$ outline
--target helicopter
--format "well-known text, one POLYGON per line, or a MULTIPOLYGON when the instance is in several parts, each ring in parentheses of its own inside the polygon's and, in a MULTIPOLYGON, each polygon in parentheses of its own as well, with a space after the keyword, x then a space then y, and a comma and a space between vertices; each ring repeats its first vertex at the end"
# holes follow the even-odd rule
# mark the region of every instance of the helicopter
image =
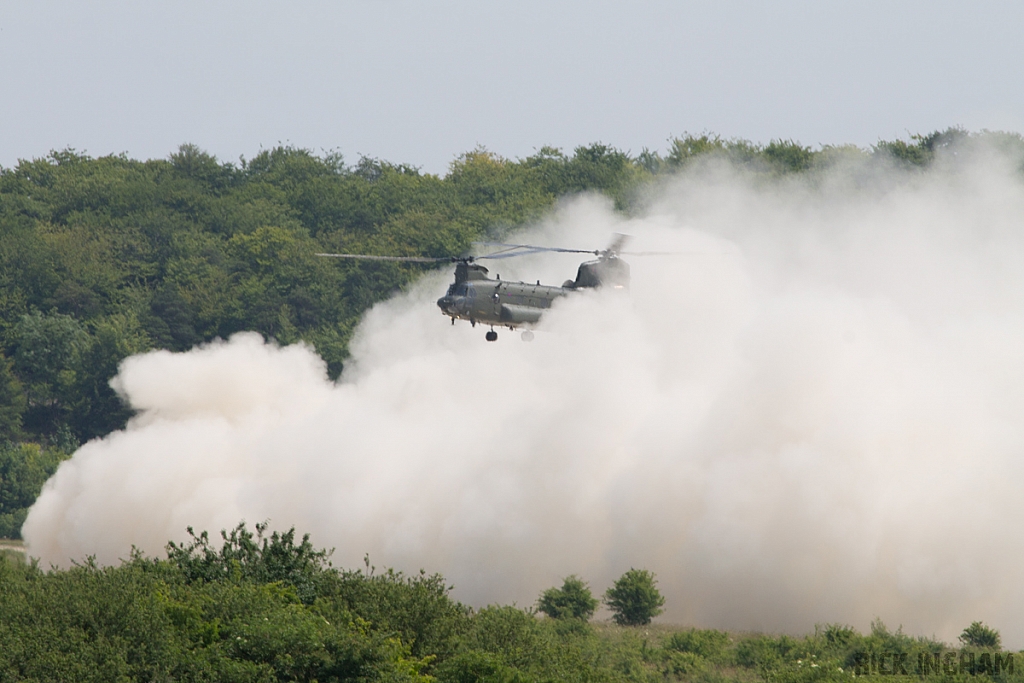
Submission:
MULTIPOLYGON (((620 258, 622 248, 629 239, 629 235, 615 234, 608 248, 595 250, 574 249, 494 242, 477 242, 480 246, 501 247, 499 251, 479 256, 447 257, 414 257, 319 253, 323 257, 420 263, 456 262, 454 281, 437 303, 443 315, 450 317, 453 325, 457 319, 469 321, 472 327, 478 324, 489 326, 484 338, 492 343, 499 337, 494 327, 503 327, 513 331, 520 327, 525 328, 521 336, 524 341, 533 341, 532 329, 555 300, 577 291, 602 287, 625 289, 629 286, 630 272, 628 264, 620 258), (488 269, 476 261, 503 259, 541 252, 551 252, 592 254, 598 258, 580 264, 575 280, 567 280, 560 286, 542 285, 538 279, 535 284, 490 278, 488 269)), ((633 255, 656 255, 664 252, 634 252, 633 255)))

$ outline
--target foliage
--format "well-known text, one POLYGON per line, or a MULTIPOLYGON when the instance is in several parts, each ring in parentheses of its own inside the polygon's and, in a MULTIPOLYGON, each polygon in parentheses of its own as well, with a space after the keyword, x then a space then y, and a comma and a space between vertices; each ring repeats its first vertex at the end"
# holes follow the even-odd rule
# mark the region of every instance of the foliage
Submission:
POLYGON ((69 457, 69 453, 55 447, 43 448, 36 444, 8 444, 0 447, 0 538, 19 539, 21 527, 27 515, 28 509, 39 494, 45 481, 54 473, 61 462, 69 457))
POLYGON ((107 384, 124 356, 153 348, 179 350, 242 330, 255 330, 286 344, 302 339, 315 345, 336 378, 346 357, 347 342, 362 311, 418 276, 422 266, 394 263, 346 263, 315 258, 322 251, 441 256, 463 253, 480 237, 499 237, 511 228, 540 217, 560 197, 582 192, 604 192, 624 211, 634 206, 643 186, 658 175, 674 172, 702 159, 720 157, 757 172, 804 173, 844 158, 877 156, 914 168, 930 164, 936 156, 974 140, 1022 152, 1024 141, 1017 134, 971 133, 955 128, 903 141, 880 142, 868 152, 847 146, 812 149, 794 141, 774 140, 766 145, 704 133, 671 139, 666 156, 646 150, 635 156, 601 143, 577 147, 570 155, 549 146, 522 160, 508 160, 479 147, 456 158, 443 178, 409 166, 365 157, 347 166, 340 155, 279 146, 236 164, 224 163, 192 144, 183 145, 165 160, 136 161, 123 155, 93 158, 69 148, 0 171, 0 333, 11 368, 0 367, 0 426, 10 438, 50 439, 64 426, 81 442, 122 426, 130 413, 107 384))
POLYGON ((544 591, 538 601, 538 610, 554 619, 577 619, 585 621, 590 619, 599 603, 593 596, 586 582, 575 575, 570 575, 564 579, 562 588, 551 588, 544 591))
POLYGON ((709 629, 691 629, 673 633, 665 642, 664 648, 682 653, 691 653, 708 661, 722 662, 731 643, 729 635, 725 632, 709 629))
POLYGON ((790 173, 804 171, 810 168, 814 159, 814 154, 811 148, 802 146, 794 141, 772 140, 762 151, 764 158, 775 167, 784 172, 790 173))
POLYGON ((269 537, 265 536, 267 523, 257 523, 255 536, 243 522, 229 532, 221 531, 223 543, 219 551, 211 545, 206 531, 196 534, 190 526, 187 530, 192 541, 187 544, 169 543, 167 547, 168 561, 178 567, 187 582, 212 582, 229 576, 232 580, 259 583, 278 583, 289 586, 305 604, 311 604, 317 595, 316 582, 328 565, 329 551, 314 549, 307 533, 296 546, 294 528, 284 533, 274 531, 269 537))
POLYGON ((22 416, 27 404, 27 400, 20 382, 13 372, 13 363, 0 353, 0 440, 13 440, 20 436, 22 423, 22 416))
POLYGON ((979 621, 973 621, 962 633, 959 637, 960 642, 965 646, 974 648, 999 650, 1001 646, 1001 637, 998 631, 987 626, 983 623, 979 621))
POLYGON ((122 427, 130 413, 108 385, 125 356, 156 347, 179 351, 242 330, 256 330, 283 343, 305 340, 315 345, 335 377, 341 372, 349 336, 362 312, 421 274, 422 266, 396 263, 340 262, 315 257, 325 251, 441 256, 466 253, 472 241, 539 217, 561 194, 604 190, 623 200, 636 184, 638 169, 627 154, 603 145, 580 147, 572 157, 546 152, 515 162, 479 149, 457 158, 444 178, 367 157, 348 167, 337 153, 318 156, 289 146, 265 150, 239 164, 223 163, 194 145, 183 145, 166 160, 135 161, 124 156, 93 158, 70 149, 0 170, 0 334, 10 366, 0 363, 0 427, 9 438, 52 439, 61 428, 68 428, 80 442, 122 427))
POLYGON ((350 338, 363 311, 405 286, 423 272, 423 265, 387 262, 349 262, 316 258, 315 253, 336 251, 440 257, 466 253, 479 238, 500 238, 511 229, 542 217, 561 197, 595 191, 612 199, 619 211, 630 212, 657 179, 724 160, 749 173, 770 177, 809 173, 841 163, 894 165, 911 171, 951 160, 972 145, 998 147, 1024 160, 1024 138, 1014 133, 971 132, 955 128, 859 148, 850 145, 812 149, 792 140, 773 140, 765 145, 707 132, 670 139, 664 156, 646 149, 636 156, 599 142, 566 151, 546 146, 524 159, 506 159, 480 147, 456 158, 442 177, 413 167, 365 157, 347 165, 341 156, 280 145, 237 163, 225 163, 192 144, 183 145, 165 159, 138 161, 123 155, 94 158, 69 148, 0 171, 0 439, 71 446, 124 427, 131 411, 108 384, 126 356, 158 348, 178 351, 247 329, 286 344, 302 340, 315 346, 335 379, 342 371, 350 338))
POLYGON ((425 662, 410 659, 400 642, 376 631, 355 616, 333 624, 297 600, 294 593, 277 585, 224 581, 202 584, 186 584, 172 565, 136 558, 120 567, 103 569, 89 563, 64 571, 42 572, 31 566, 0 562, 0 587, 6 599, 0 602, 0 637, 6 645, 0 653, 0 680, 187 680, 263 681, 366 680, 427 681, 419 671, 425 662))
POLYGON ((8 342, 13 354, 15 370, 25 384, 28 404, 31 411, 54 413, 62 410, 67 402, 64 397, 72 393, 80 354, 86 342, 87 334, 80 322, 71 316, 58 313, 45 316, 36 310, 22 316, 9 333, 8 342))
POLYGON ((661 613, 665 600, 657 589, 655 575, 647 570, 631 568, 618 579, 605 593, 605 603, 614 613, 613 619, 617 624, 630 626, 649 624, 651 619, 661 613))
POLYGON ((379 627, 401 638, 414 656, 434 655, 442 660, 455 650, 457 640, 466 628, 465 617, 469 612, 468 608, 450 598, 450 587, 441 575, 422 572, 409 576, 389 568, 379 575, 369 564, 366 571, 346 571, 338 574, 329 582, 321 586, 321 595, 328 596, 346 609, 359 614, 379 627))
POLYGON ((899 164, 910 167, 922 167, 931 164, 938 152, 955 148, 960 142, 968 138, 969 134, 963 129, 958 127, 954 127, 943 131, 936 131, 928 135, 917 134, 910 136, 910 142, 900 140, 879 142, 874 148, 876 152, 882 152, 886 153, 899 164))
MULTIPOLYGON (((890 631, 878 620, 866 636, 847 626, 827 625, 804 637, 728 633, 710 629, 681 629, 653 625, 644 630, 607 623, 588 625, 576 619, 538 619, 534 611, 496 604, 473 612, 451 599, 443 578, 423 572, 411 577, 390 569, 338 570, 328 560, 330 552, 313 547, 307 535, 297 542, 295 530, 271 533, 264 523, 252 531, 243 524, 222 533, 219 549, 205 532, 191 532, 187 543, 168 545, 167 559, 151 559, 136 553, 115 567, 99 567, 90 559, 67 570, 49 569, 0 555, 0 680, 151 681, 403 681, 425 683, 572 681, 601 683, 675 681, 707 683, 830 683, 851 678, 858 656, 905 651, 913 675, 918 656, 949 651, 943 643, 890 631)), ((1024 679, 1024 671, 1000 674, 1003 681, 1024 679)), ((976 621, 967 631, 995 632, 976 621)))

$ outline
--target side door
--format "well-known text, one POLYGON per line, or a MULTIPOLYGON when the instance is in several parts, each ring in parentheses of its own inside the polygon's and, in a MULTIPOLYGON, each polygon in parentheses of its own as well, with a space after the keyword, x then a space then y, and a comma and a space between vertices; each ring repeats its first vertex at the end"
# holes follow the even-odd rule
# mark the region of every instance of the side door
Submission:
POLYGON ((469 283, 465 283, 465 308, 467 313, 467 317, 471 320, 479 320, 481 311, 477 309, 478 302, 477 299, 477 293, 473 284, 469 283))
POLYGON ((502 283, 498 281, 490 297, 491 318, 494 320, 501 320, 502 290, 502 283))

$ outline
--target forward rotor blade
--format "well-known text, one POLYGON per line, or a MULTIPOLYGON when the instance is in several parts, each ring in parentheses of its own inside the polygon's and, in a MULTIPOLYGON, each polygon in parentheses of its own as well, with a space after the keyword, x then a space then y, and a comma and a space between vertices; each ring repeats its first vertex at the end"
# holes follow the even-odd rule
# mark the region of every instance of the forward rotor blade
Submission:
POLYGON ((473 257, 476 260, 490 259, 492 260, 509 258, 522 256, 540 252, 543 251, 548 251, 545 249, 521 249, 521 250, 497 252, 496 253, 473 257))
POLYGON ((632 256, 707 256, 726 255, 730 252, 689 251, 679 252, 671 252, 652 251, 648 252, 619 252, 623 255, 632 256))
POLYGON ((586 250, 539 246, 535 245, 515 244, 491 242, 474 242, 474 244, 485 246, 496 246, 527 250, 521 253, 551 252, 572 253, 582 253, 598 255, 601 250, 586 250))
POLYGON ((450 262, 456 260, 451 257, 415 257, 385 256, 353 254, 317 253, 316 256, 336 258, 342 258, 368 260, 405 262, 420 263, 429 263, 450 262))

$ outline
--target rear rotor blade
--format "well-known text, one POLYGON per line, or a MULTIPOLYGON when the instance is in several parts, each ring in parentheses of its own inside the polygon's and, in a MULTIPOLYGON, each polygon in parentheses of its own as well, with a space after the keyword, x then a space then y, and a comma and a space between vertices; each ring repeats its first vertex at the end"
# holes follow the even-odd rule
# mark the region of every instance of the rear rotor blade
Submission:
POLYGON ((611 256, 617 255, 625 245, 625 244, 631 240, 631 236, 621 233, 614 233, 612 241, 606 249, 605 253, 611 256))

